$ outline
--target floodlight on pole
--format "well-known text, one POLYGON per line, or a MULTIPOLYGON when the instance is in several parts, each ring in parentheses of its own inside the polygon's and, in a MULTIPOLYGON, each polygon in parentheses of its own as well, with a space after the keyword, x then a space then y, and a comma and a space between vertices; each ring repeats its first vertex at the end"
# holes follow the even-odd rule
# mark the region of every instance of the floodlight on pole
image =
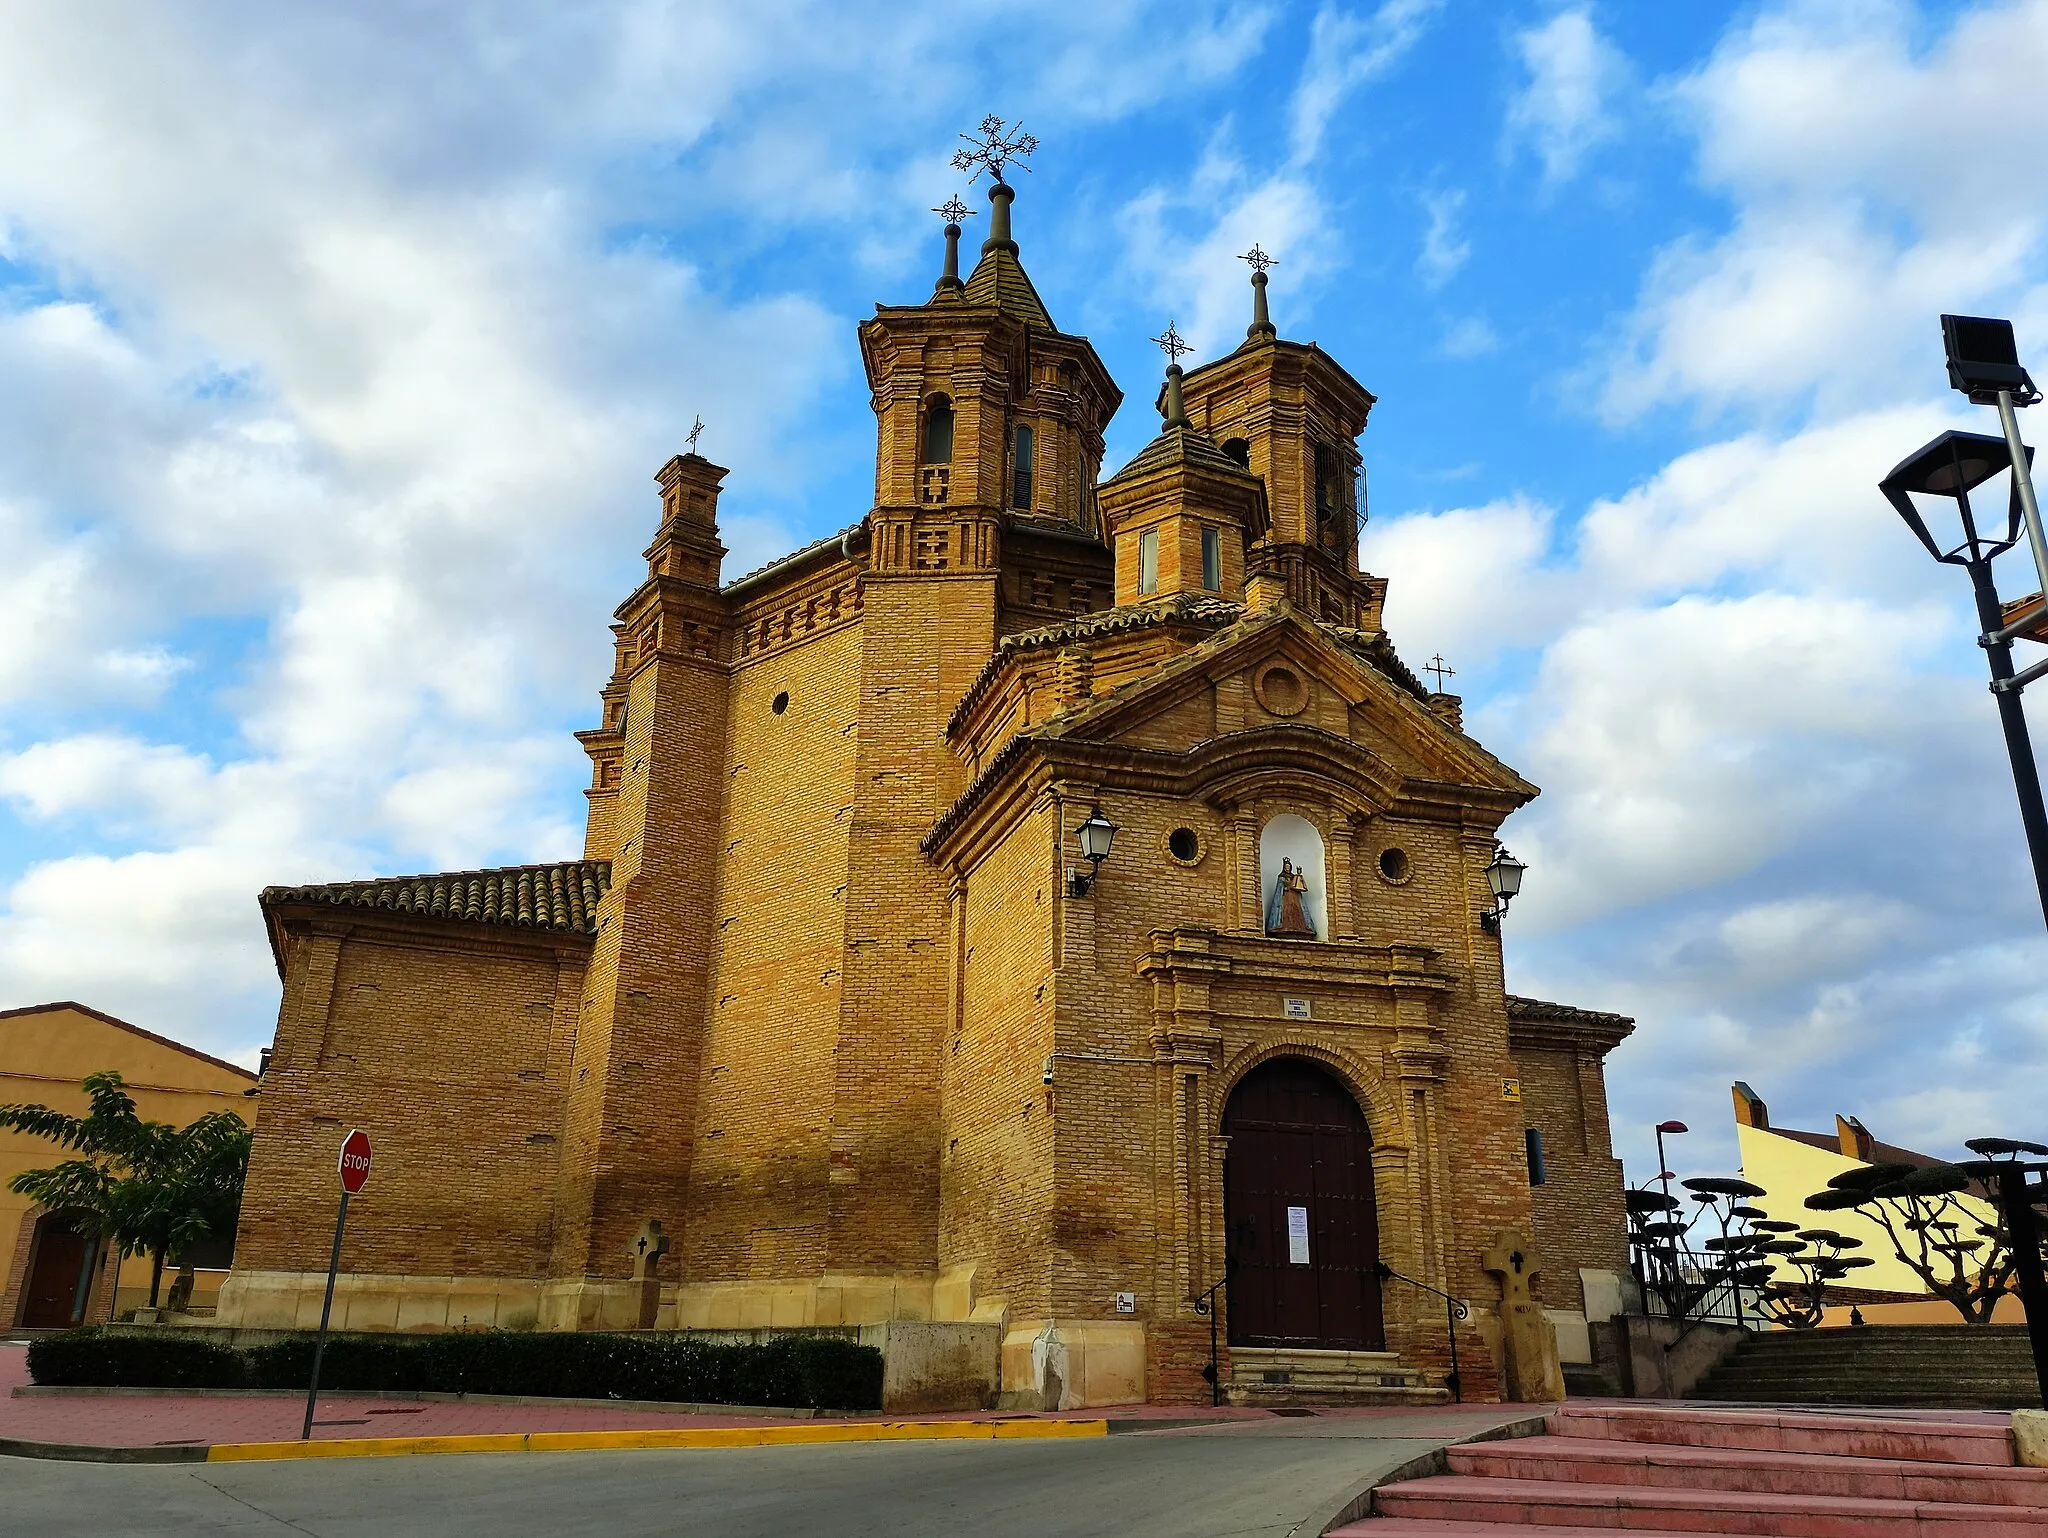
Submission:
POLYGON ((2033 627, 2033 615, 2008 624, 1996 590, 1991 563, 2018 543, 2032 493, 2026 470, 2032 451, 2011 438, 1950 431, 1937 437, 1903 461, 1879 483, 1879 489, 1918 540, 1939 563, 1962 566, 1971 578, 1980 630, 1979 643, 1985 650, 2043 914, 2048 917, 2048 818, 2021 697, 2023 687, 2048 673, 2048 660, 2016 673, 2011 655, 2014 636, 2033 627), (2012 471, 2003 528, 1981 529, 1969 495, 2005 471, 2012 471), (1954 529, 1937 535, 1921 502, 1927 499, 1952 508, 1954 529))
POLYGON ((2042 397, 2018 358, 2013 326, 2007 319, 1945 315, 1941 317, 1951 386, 1979 405, 1995 405, 2014 468, 2015 491, 2023 513, 2030 548, 2036 568, 2039 591, 2048 594, 2048 545, 2030 473, 2030 453, 2021 442, 2014 409, 2038 403, 2042 397))

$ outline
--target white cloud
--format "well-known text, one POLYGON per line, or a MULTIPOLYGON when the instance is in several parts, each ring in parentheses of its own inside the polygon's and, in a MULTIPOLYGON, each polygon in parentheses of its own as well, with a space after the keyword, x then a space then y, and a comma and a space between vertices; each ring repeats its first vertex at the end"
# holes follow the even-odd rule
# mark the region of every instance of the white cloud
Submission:
POLYGON ((1823 411, 1841 411, 1870 400, 1916 396, 1941 385, 1938 313, 1994 306, 2016 315, 2025 347, 2048 343, 2048 296, 2035 277, 2048 211, 2048 169, 2022 135, 1982 132, 1984 104, 2029 100, 2048 65, 2048 5, 2035 0, 1972 7, 1929 43, 1919 11, 1893 0, 1808 0, 1765 10, 1726 38, 1705 65, 1667 87, 1664 94, 1698 138, 1701 179, 1737 205, 1730 229, 1716 237, 1683 239, 1663 252, 1647 277, 1635 316, 1635 345, 1608 378, 1603 404, 1609 416, 1626 419, 1659 402, 1692 401, 1710 409, 1783 407, 1811 400, 1823 411))
POLYGON ((1304 166, 1318 156, 1330 122, 1349 94, 1393 69, 1420 40, 1443 0, 1385 0, 1368 15, 1347 12, 1328 2, 1320 7, 1313 22, 1306 61, 1291 103, 1291 159, 1296 166, 1304 166))
POLYGON ((1561 12, 1543 24, 1518 33, 1514 42, 1528 80, 1508 105, 1507 128, 1511 139, 1526 139, 1543 164, 1546 181, 1555 184, 1572 179, 1589 152, 1619 131, 1608 102, 1627 71, 1624 57, 1597 30, 1588 7, 1581 6, 1561 12))
POLYGON ((1438 348, 1444 356, 1455 359, 1467 360, 1488 355, 1499 350, 1502 342, 1493 327, 1482 317, 1468 316, 1455 321, 1446 331, 1438 348))
POLYGON ((1426 288, 1434 290, 1441 287, 1464 266, 1471 254, 1470 242, 1459 232, 1459 219, 1466 201, 1466 193, 1460 189, 1443 189, 1425 194, 1422 201, 1428 217, 1428 224, 1416 266, 1426 288))

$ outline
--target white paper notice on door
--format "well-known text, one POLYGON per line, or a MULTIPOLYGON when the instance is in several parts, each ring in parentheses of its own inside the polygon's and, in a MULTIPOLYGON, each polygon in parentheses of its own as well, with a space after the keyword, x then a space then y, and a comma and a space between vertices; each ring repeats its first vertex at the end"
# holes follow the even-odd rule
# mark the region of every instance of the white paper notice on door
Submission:
POLYGON ((1310 1262, 1307 1207, 1291 1206, 1287 1208, 1287 1230, 1290 1264, 1307 1266, 1310 1262))

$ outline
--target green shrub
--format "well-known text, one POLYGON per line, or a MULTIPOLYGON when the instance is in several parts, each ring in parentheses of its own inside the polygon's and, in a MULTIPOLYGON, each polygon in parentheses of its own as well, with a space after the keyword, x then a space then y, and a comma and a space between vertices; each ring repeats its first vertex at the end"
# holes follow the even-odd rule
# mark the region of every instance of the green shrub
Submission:
MULTIPOLYGON (((435 1335, 329 1335, 320 1371, 323 1389, 437 1392, 711 1403, 866 1411, 880 1409, 883 1363, 878 1349, 828 1337, 790 1337, 761 1344, 715 1344, 665 1332, 624 1334, 490 1332, 435 1335)), ((81 1331, 40 1339, 30 1347, 29 1368, 36 1383, 105 1386, 303 1388, 310 1379, 315 1341, 305 1334, 240 1351, 187 1336, 81 1331)))
POLYGON ((27 1350, 30 1375, 37 1384, 183 1388, 230 1388, 246 1386, 248 1367, 243 1354, 219 1344, 187 1337, 126 1334, 87 1328, 35 1339, 27 1350))

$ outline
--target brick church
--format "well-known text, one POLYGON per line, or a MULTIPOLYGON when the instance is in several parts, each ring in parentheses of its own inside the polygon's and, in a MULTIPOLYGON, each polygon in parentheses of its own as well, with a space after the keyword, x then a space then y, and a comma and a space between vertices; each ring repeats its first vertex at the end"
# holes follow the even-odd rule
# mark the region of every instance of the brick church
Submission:
POLYGON ((351 1213, 334 1318, 350 1329, 715 1329, 952 1320, 1000 1327, 1002 1391, 1048 1406, 1203 1398, 1213 1318, 1226 1382, 1245 1391, 1320 1370, 1410 1396, 1440 1392, 1450 1350, 1444 1301, 1403 1278, 1471 1300, 1459 1339, 1467 1394, 1500 1392, 1505 1280, 1485 1268, 1503 1233, 1534 1242, 1536 1299, 1569 1360, 1626 1262, 1619 1168, 1610 1151, 1602 1067, 1629 1020, 1508 995, 1489 871, 1502 822, 1538 791, 1462 731, 1459 701, 1419 682, 1380 628, 1386 582, 1360 568, 1355 484, 1372 395, 1318 346, 1278 335, 1256 247, 1247 339, 1224 357, 1167 372, 1156 438, 1103 479, 1104 432, 1123 396, 1087 339, 1059 330, 1022 266, 999 176, 977 264, 960 279, 955 209, 943 277, 924 303, 881 307, 859 329, 877 424, 874 505, 851 528, 735 580, 721 572, 720 468, 691 452, 665 464, 646 578, 617 611, 599 724, 579 735, 593 765, 580 861, 265 890, 261 902, 284 991, 222 1324, 302 1328, 318 1321, 343 1134, 370 1132, 377 1171, 351 1213), (629 1251, 653 1220, 670 1246, 644 1282, 629 1251))

